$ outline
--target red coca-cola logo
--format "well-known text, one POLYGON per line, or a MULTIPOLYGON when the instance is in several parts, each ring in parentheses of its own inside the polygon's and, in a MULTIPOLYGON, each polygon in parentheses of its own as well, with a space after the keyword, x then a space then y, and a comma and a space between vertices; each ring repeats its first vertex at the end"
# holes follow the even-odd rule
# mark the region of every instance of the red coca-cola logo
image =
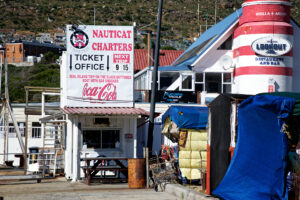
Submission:
POLYGON ((83 86, 83 91, 82 96, 83 98, 94 99, 103 100, 105 101, 116 100, 117 95, 116 90, 116 86, 113 84, 109 83, 105 85, 102 87, 89 87, 88 83, 85 83, 84 88, 83 86))

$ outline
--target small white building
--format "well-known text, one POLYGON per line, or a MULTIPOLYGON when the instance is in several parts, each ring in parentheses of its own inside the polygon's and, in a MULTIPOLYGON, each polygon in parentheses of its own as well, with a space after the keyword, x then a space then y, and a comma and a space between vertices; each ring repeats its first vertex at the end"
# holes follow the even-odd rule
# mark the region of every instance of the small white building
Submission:
POLYGON ((75 181, 79 180, 83 175, 81 168, 81 158, 99 157, 137 158, 139 150, 137 146, 137 134, 138 120, 145 121, 144 117, 150 114, 141 108, 136 108, 134 104, 133 93, 133 27, 129 26, 82 26, 76 27, 69 25, 67 27, 67 52, 63 52, 61 67, 61 109, 66 115, 66 136, 65 159, 65 174, 66 178, 75 181))
MULTIPOLYGON (((25 113, 29 113, 28 122, 28 145, 27 152, 29 153, 30 148, 34 147, 35 148, 43 148, 43 138, 41 125, 40 120, 42 116, 41 114, 37 114, 30 111, 37 110, 41 111, 41 103, 30 103, 29 105, 30 109, 26 111, 26 104, 12 104, 12 109, 16 120, 18 124, 21 135, 24 143, 25 143, 26 119, 25 113)), ((7 139, 6 148, 4 151, 4 136, 5 132, 4 123, 0 127, 0 163, 3 164, 5 160, 13 161, 14 166, 20 166, 20 158, 15 157, 15 154, 22 154, 22 149, 21 149, 13 123, 10 117, 9 118, 7 130, 8 135, 7 139), (6 157, 4 159, 4 152, 6 157)), ((53 111, 54 110, 58 111, 59 103, 53 103, 51 104, 47 104, 47 107, 53 111)), ((50 113, 47 112, 49 116, 50 113)))

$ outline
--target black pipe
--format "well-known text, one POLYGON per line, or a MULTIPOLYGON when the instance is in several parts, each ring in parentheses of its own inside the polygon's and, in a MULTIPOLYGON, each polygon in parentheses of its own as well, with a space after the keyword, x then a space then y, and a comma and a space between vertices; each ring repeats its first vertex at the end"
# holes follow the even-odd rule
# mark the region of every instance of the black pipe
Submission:
POLYGON ((152 73, 152 74, 151 96, 150 113, 148 132, 148 137, 147 144, 150 156, 152 154, 153 136, 154 123, 155 105, 155 100, 157 89, 157 74, 159 62, 160 39, 161 21, 162 16, 162 12, 163 0, 159 0, 158 14, 157 23, 156 44, 155 42, 155 56, 154 65, 152 73))

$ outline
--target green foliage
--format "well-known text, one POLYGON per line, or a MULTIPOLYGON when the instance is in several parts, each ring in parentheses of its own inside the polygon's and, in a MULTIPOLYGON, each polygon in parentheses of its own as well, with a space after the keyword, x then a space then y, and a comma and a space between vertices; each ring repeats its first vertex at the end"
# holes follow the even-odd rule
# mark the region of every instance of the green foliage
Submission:
POLYGON ((164 46, 160 48, 163 50, 177 50, 175 47, 171 46, 164 46))
MULTIPOLYGON (((57 28, 64 28, 66 24, 77 24, 81 22, 88 24, 93 24, 93 8, 96 7, 96 21, 97 25, 131 25, 134 20, 137 25, 137 29, 150 24, 146 29, 155 30, 156 24, 158 1, 142 0, 133 0, 129 1, 125 0, 104 0, 100 1, 94 0, 37 0, 30 0, 7 1, 0 1, 3 9, 0 13, 1 20, 0 25, 1 28, 20 30, 26 30, 40 32, 49 32, 57 30, 57 28), (48 18, 49 17, 54 20, 49 23, 48 18)), ((241 8, 241 4, 246 0, 222 0, 218 1, 198 0, 175 0, 171 1, 165 1, 163 7, 162 32, 162 39, 176 39, 184 37, 191 39, 195 37, 199 34, 199 25, 206 25, 206 19, 209 26, 215 24, 215 4, 217 13, 216 20, 217 22, 223 19, 237 9, 241 8), (200 15, 198 22, 198 2, 200 15)), ((299 24, 300 20, 299 4, 300 0, 291 0, 291 15, 299 24)))
MULTIPOLYGON (((25 93, 24 86, 31 86, 54 87, 60 87, 60 70, 59 65, 49 64, 35 64, 34 66, 26 67, 17 67, 13 65, 8 65, 8 84, 10 101, 16 103, 25 103, 25 93)), ((41 101, 40 100, 40 94, 31 94, 31 98, 37 102, 41 101)), ((2 97, 4 94, 4 71, 3 69, 2 82, 2 97)))
POLYGON ((42 58, 41 62, 42 64, 51 63, 55 63, 56 61, 59 57, 59 55, 49 51, 50 52, 45 53, 42 58))

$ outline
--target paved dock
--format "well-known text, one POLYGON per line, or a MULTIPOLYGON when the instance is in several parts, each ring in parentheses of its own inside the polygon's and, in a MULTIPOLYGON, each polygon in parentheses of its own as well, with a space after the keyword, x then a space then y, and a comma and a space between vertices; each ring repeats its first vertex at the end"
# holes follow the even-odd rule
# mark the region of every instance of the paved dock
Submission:
POLYGON ((152 189, 129 189, 127 183, 107 184, 95 184, 88 186, 82 183, 74 183, 66 181, 64 178, 60 178, 53 180, 42 180, 42 182, 37 184, 36 181, 2 182, 0 184, 0 196, 4 197, 4 200, 56 200, 60 199, 69 200, 94 200, 98 199, 105 200, 110 200, 114 199, 121 200, 174 200, 179 199, 179 198, 168 193, 164 192, 156 192, 152 189))

